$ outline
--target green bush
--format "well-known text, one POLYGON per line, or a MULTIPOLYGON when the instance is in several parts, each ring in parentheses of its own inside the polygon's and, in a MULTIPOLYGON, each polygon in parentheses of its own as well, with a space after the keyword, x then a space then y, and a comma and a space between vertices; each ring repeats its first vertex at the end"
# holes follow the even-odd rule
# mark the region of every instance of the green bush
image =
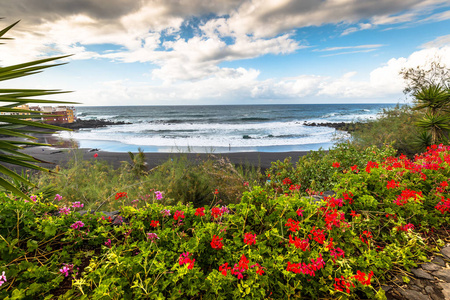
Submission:
POLYGON ((113 166, 102 160, 85 160, 77 150, 71 150, 72 160, 66 167, 58 168, 58 174, 39 173, 33 180, 39 188, 48 187, 58 188, 58 193, 64 196, 63 202, 67 204, 77 201, 81 201, 85 204, 85 208, 96 210, 100 205, 102 210, 114 210, 123 205, 135 205, 142 206, 147 202, 155 200, 154 191, 163 191, 164 197, 161 201, 165 204, 173 204, 180 201, 185 204, 193 203, 195 207, 217 203, 226 204, 238 202, 243 192, 247 189, 244 185, 244 176, 252 178, 249 182, 255 182, 258 178, 258 173, 249 169, 240 169, 233 166, 229 161, 212 157, 203 161, 191 161, 184 154, 170 159, 152 170, 142 171, 141 167, 133 169, 135 164, 125 163, 118 169, 114 169, 113 166), (118 202, 115 195, 126 191, 128 197, 122 197, 118 202))
POLYGON ((406 105, 402 106, 397 105, 395 108, 383 110, 376 120, 365 123, 356 124, 354 130, 351 134, 351 141, 356 145, 363 148, 372 146, 374 145, 380 147, 386 144, 392 145, 397 151, 411 157, 418 152, 425 150, 419 138, 421 132, 415 124, 423 114, 406 105))

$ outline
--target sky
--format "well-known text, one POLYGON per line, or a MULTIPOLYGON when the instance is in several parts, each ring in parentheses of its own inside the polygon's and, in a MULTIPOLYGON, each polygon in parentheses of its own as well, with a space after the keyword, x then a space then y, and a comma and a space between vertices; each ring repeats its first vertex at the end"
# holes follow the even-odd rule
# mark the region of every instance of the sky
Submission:
POLYGON ((21 20, 5 37, 13 38, 0 45, 0 66, 7 66, 45 57, 72 54, 70 58, 61 60, 69 64, 49 69, 37 75, 1 82, 0 87, 60 89, 74 92, 53 97, 59 100, 76 101, 84 105, 199 105, 254 104, 363 103, 404 103, 412 100, 402 93, 405 83, 399 73, 403 68, 418 67, 424 68, 433 61, 439 61, 450 68, 450 1, 433 0, 169 0, 9 0, 0 2, 0 28, 21 20))

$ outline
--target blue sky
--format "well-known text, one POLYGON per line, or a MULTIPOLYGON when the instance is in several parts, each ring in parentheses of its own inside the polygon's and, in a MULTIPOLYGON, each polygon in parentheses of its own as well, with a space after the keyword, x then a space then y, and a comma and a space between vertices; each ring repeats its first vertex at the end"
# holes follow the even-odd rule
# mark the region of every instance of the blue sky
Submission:
POLYGON ((173 105, 185 104, 204 105, 227 104, 320 103, 401 103, 409 101, 402 93, 405 84, 398 72, 403 68, 424 66, 437 59, 450 68, 450 1, 430 0, 324 0, 223 0, 219 1, 201 0, 182 1, 162 0, 16 0, 0 4, 6 18, 2 20, 3 28, 17 20, 22 20, 7 36, 15 38, 1 46, 0 64, 4 66, 51 55, 75 54, 67 60, 68 64, 28 78, 10 81, 6 85, 34 88, 58 88, 75 92, 56 98, 80 102, 84 105, 173 105))

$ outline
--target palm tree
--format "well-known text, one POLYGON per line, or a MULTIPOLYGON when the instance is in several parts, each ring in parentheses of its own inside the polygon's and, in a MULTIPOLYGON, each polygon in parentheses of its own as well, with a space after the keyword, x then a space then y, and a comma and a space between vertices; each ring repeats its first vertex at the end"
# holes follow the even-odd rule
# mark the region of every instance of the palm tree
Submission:
MULTIPOLYGON (((72 102, 37 99, 35 97, 65 93, 65 91, 55 90, 23 89, 14 89, 0 88, 0 103, 4 103, 0 107, 0 136, 7 136, 0 141, 0 162, 16 166, 24 167, 49 172, 49 170, 36 165, 42 161, 20 152, 23 145, 30 145, 35 146, 39 145, 50 146, 47 144, 42 144, 30 141, 18 141, 10 138, 16 137, 34 140, 37 139, 29 134, 35 133, 53 133, 58 130, 66 130, 63 128, 42 123, 39 121, 30 121, 25 119, 41 119, 42 115, 33 111, 17 108, 19 106, 29 103, 62 103, 67 104, 72 102), (36 131, 36 128, 41 128, 53 130, 53 132, 48 132, 36 131)), ((4 67, 0 67, 0 81, 3 81, 39 73, 44 69, 64 64, 65 63, 51 64, 45 64, 68 56, 60 56, 4 67)), ((21 197, 28 198, 18 187, 6 180, 8 177, 18 182, 33 185, 29 180, 18 174, 10 168, 0 164, 0 182, 0 186, 9 191, 21 197)), ((10 39, 2 37, 19 22, 20 21, 18 21, 0 31, 0 39, 10 39)))
POLYGON ((432 85, 423 87, 413 94, 417 103, 414 109, 417 110, 425 110, 425 114, 422 119, 415 123, 416 125, 422 128, 431 135, 430 141, 432 145, 441 142, 446 138, 444 134, 450 130, 450 117, 448 114, 448 108, 450 101, 450 91, 438 84, 439 85, 432 85))

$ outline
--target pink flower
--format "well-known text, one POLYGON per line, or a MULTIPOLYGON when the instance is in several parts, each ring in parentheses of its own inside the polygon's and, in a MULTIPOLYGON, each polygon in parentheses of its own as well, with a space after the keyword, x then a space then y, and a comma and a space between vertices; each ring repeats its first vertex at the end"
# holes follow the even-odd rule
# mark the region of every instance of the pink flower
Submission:
POLYGON ((61 201, 63 197, 60 195, 58 194, 57 193, 54 199, 54 200, 59 201, 61 201))
POLYGON ((73 266, 73 264, 63 264, 63 268, 59 269, 59 271, 60 273, 65 275, 65 277, 68 277, 70 272, 72 272, 73 266))
POLYGON ((0 288, 6 281, 7 283, 7 279, 5 275, 5 270, 4 272, 3 270, 2 275, 0 275, 0 288))
POLYGON ((95 153, 94 156, 94 158, 97 158, 98 157, 98 153, 95 153))
POLYGON ((30 195, 30 199, 34 202, 37 202, 37 196, 33 195, 31 197, 30 195))
POLYGON ((69 227, 73 228, 71 229, 78 229, 84 227, 85 224, 84 223, 80 221, 77 221, 69 227))
POLYGON ((170 210, 166 209, 165 209, 161 211, 161 214, 164 216, 162 217, 167 217, 171 215, 170 210))
POLYGON ((158 235, 155 233, 147 233, 147 238, 151 241, 153 242, 154 240, 159 239, 158 235))
POLYGON ((111 241, 109 238, 105 243, 106 246, 110 248, 111 248, 111 241))
POLYGON ((156 191, 155 194, 157 200, 161 200, 163 197, 161 192, 160 191, 156 191))
POLYGON ((85 205, 83 204, 78 201, 77 202, 73 202, 72 205, 73 208, 81 208, 85 205))
POLYGON ((61 214, 65 214, 66 215, 70 214, 70 208, 66 207, 63 207, 59 209, 59 213, 61 214))
POLYGON ((298 216, 302 216, 303 218, 303 212, 304 212, 303 208, 298 208, 298 210, 296 212, 298 216))

